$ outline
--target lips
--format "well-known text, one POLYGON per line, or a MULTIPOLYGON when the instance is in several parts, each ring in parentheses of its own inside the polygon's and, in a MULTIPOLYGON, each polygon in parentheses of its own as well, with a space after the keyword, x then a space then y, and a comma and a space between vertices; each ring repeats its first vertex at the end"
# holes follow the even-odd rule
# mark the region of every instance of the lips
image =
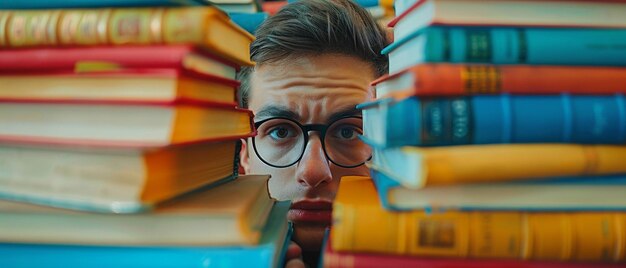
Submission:
POLYGON ((298 223, 322 225, 330 225, 332 217, 332 203, 327 201, 312 201, 304 200, 292 204, 291 208, 288 214, 288 218, 292 221, 298 223))

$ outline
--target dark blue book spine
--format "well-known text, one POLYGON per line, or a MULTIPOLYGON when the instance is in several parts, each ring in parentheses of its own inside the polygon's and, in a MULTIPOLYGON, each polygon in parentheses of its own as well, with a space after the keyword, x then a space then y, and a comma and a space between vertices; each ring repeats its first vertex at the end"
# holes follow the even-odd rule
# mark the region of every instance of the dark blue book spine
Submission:
POLYGON ((570 143, 593 144, 626 144, 626 101, 623 95, 603 96, 538 95, 513 96, 505 95, 451 98, 426 98, 420 99, 413 97, 389 106, 387 121, 387 146, 400 146, 404 145, 423 146, 506 143, 570 143))

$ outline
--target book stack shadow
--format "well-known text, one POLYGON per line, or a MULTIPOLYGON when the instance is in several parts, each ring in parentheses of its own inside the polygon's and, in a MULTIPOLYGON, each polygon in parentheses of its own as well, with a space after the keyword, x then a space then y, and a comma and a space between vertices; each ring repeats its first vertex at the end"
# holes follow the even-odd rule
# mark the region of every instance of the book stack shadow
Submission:
POLYGON ((60 1, 4 2, 0 4, 0 267, 275 267, 281 265, 291 231, 286 215, 290 204, 270 198, 267 187, 268 176, 237 176, 240 141, 255 134, 251 111, 239 108, 236 75, 242 66, 251 66, 249 51, 253 36, 232 22, 228 15, 216 7, 190 1, 148 1, 60 1))
POLYGON ((571 267, 624 266, 626 262, 626 92, 626 23, 626 4, 615 1, 523 1, 401 0, 395 2, 397 18, 391 22, 395 41, 381 52, 389 56, 389 74, 373 81, 377 100, 357 106, 363 110, 364 133, 361 138, 374 149, 370 177, 343 177, 333 209, 333 225, 328 236, 323 261, 325 267, 571 267))

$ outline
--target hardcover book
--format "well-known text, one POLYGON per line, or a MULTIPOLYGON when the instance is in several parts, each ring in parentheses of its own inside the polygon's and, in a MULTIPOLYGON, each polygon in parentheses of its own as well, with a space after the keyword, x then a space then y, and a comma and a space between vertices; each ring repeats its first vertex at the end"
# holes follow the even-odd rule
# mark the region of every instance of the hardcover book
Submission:
POLYGON ((213 246, 254 245, 258 243, 274 202, 269 196, 267 189, 268 175, 258 176, 243 176, 215 187, 201 189, 175 199, 158 204, 150 212, 133 214, 116 214, 81 212, 7 201, 0 201, 0 241, 18 243, 94 245, 183 246, 213 246))
POLYGON ((238 65, 251 65, 249 51, 249 47, 254 37, 233 23, 226 13, 214 7, 150 7, 146 8, 119 8, 22 10, 0 10, 0 48, 51 47, 85 46, 104 45, 129 45, 188 44, 200 46, 238 65))
POLYGON ((261 239, 257 245, 203 246, 127 246, 123 245, 111 246, 95 246, 52 244, 0 243, 0 266, 17 268, 26 267, 144 267, 156 268, 161 267, 254 267, 277 267, 282 265, 287 247, 291 239, 292 229, 286 219, 290 204, 289 202, 278 202, 274 207, 263 230, 261 239))
POLYGON ((77 146, 71 146, 23 144, 0 144, 0 163, 3 171, 0 175, 0 198, 81 210, 120 213, 130 213, 145 210, 160 202, 208 185, 215 185, 233 179, 237 174, 239 146, 237 140, 218 142, 206 142, 194 144, 151 148, 147 147, 77 146))
POLYGON ((174 144, 181 144, 212 140, 224 140, 247 137, 255 133, 251 111, 233 108, 232 104, 187 101, 175 103, 144 102, 76 101, 69 100, 53 101, 34 101, 24 101, 0 102, 0 141, 30 143, 54 143, 76 145, 164 146, 174 144))
POLYGON ((377 196, 375 187, 370 179, 361 177, 343 177, 333 208, 333 225, 331 230, 332 248, 339 252, 356 252, 444 258, 509 259, 525 260, 618 263, 626 263, 626 251, 622 250, 626 242, 626 235, 623 231, 626 226, 626 212, 572 212, 550 213, 512 211, 494 212, 477 211, 463 212, 453 210, 431 213, 420 210, 401 212, 394 212, 383 209, 377 196))

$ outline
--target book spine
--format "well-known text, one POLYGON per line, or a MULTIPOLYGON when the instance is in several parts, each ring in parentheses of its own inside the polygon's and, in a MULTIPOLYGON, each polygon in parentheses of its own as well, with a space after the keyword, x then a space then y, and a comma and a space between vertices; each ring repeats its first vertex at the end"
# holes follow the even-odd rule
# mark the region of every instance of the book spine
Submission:
POLYGON ((626 146, 595 145, 591 146, 566 144, 531 144, 527 145, 496 145, 474 146, 458 146, 423 148, 404 147, 404 152, 410 154, 415 153, 421 156, 423 160, 417 165, 422 165, 425 174, 416 174, 425 181, 424 185, 440 185, 470 183, 524 180, 554 177, 564 177, 619 174, 626 173, 626 161, 623 156, 626 155, 626 146))
POLYGON ((427 41, 425 48, 427 62, 454 62, 512 64, 565 65, 597 65, 624 66, 626 61, 626 30, 618 29, 569 29, 547 28, 516 28, 444 27, 434 27, 426 29, 427 41))
POLYGON ((195 5, 200 5, 200 1, 188 0, 112 0, 97 1, 89 0, 60 0, 40 1, 37 0, 33 1, 4 1, 0 2, 0 9, 38 9, 71 8, 92 8, 115 7, 135 7, 158 6, 172 6, 195 5))
POLYGON ((428 213, 417 211, 397 213, 386 211, 376 204, 367 206, 341 203, 335 203, 334 224, 332 231, 332 245, 334 250, 343 251, 384 253, 388 254, 453 258, 513 259, 557 261, 624 262, 626 257, 622 248, 626 240, 626 213, 539 213, 517 212, 461 212, 451 211, 439 213, 428 213))
POLYGON ((623 95, 613 95, 573 96, 565 94, 561 95, 530 95, 518 96, 502 95, 449 98, 410 98, 388 107, 388 142, 403 145, 428 146, 470 144, 517 143, 570 143, 593 144, 624 144, 626 140, 626 102, 623 95))
POLYGON ((626 68, 598 67, 551 66, 515 65, 467 64, 425 64, 416 66, 412 71, 417 79, 413 89, 416 96, 467 95, 496 94, 504 93, 519 94, 536 94, 541 95, 566 93, 592 95, 626 93, 626 68))
POLYGON ((1 32, 0 40, 0 47, 11 48, 41 46, 72 46, 95 45, 128 45, 169 44, 190 43, 199 44, 203 42, 205 24, 208 8, 120 8, 108 9, 43 10, 29 10, 7 11, 0 14, 0 25, 5 24, 7 32, 1 32))

